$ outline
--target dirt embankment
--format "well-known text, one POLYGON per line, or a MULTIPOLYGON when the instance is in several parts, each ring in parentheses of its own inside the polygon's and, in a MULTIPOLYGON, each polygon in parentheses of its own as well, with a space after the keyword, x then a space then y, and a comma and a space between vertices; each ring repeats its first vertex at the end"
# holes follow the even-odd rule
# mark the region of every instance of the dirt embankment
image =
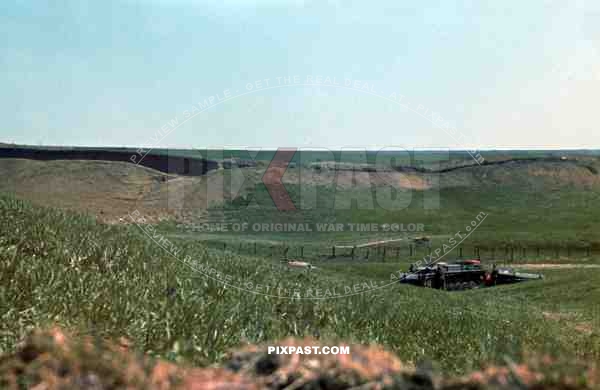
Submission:
POLYGON ((158 389, 233 390, 284 389, 308 390, 317 389, 360 389, 365 390, 400 389, 422 390, 495 389, 592 389, 600 385, 600 371, 595 363, 559 362, 549 357, 531 358, 527 364, 517 364, 509 361, 506 366, 490 366, 463 376, 449 376, 431 370, 432 364, 424 364, 417 367, 401 362, 392 354, 377 346, 348 345, 350 354, 327 355, 313 353, 315 347, 328 346, 312 339, 286 339, 272 346, 285 347, 287 354, 269 354, 267 347, 250 345, 230 353, 220 366, 205 368, 190 367, 153 359, 136 353, 130 342, 123 338, 115 342, 84 337, 75 340, 59 329, 34 333, 23 342, 15 353, 0 357, 0 387, 10 389, 32 388, 37 390, 66 389, 158 389), (300 348, 304 353, 295 353, 300 348))

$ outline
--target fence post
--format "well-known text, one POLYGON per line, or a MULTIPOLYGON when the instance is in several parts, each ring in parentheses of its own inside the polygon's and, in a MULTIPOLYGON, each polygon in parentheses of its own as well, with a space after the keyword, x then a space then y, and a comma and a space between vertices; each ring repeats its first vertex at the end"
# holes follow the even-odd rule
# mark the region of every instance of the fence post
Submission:
POLYGON ((386 248, 384 245, 383 250, 383 262, 385 262, 386 252, 386 248))
POLYGON ((257 244, 258 243, 254 242, 254 255, 258 254, 257 253, 257 244))
POLYGON ((304 249, 302 245, 300 248, 300 257, 303 258, 304 258, 304 249))
POLYGON ((335 258, 336 256, 335 246, 336 245, 332 246, 332 257, 335 258))
POLYGON ((369 255, 370 249, 367 247, 366 259, 368 260, 369 259, 369 255))
POLYGON ((460 247, 459 248, 459 258, 462 258, 463 256, 463 250, 462 246, 460 247))
POLYGON ((351 257, 353 261, 355 257, 355 246, 353 246, 351 252, 351 257))
POLYGON ((412 257, 413 255, 413 248, 412 244, 409 244, 409 256, 412 257))

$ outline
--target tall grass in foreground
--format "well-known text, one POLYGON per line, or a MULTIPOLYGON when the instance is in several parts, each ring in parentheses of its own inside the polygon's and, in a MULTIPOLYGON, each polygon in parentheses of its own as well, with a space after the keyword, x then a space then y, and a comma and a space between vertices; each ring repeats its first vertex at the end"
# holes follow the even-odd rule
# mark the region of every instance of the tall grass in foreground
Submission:
MULTIPOLYGON (((375 292, 328 300, 295 300, 258 295, 225 286, 192 271, 142 234, 137 227, 104 226, 85 216, 32 206, 11 197, 0 196, 0 352, 11 350, 30 328, 58 324, 80 333, 106 337, 124 336, 132 340, 137 348, 155 355, 202 365, 218 361, 231 348, 244 343, 266 342, 289 336, 313 336, 333 345, 339 339, 362 343, 380 343, 410 363, 430 358, 449 371, 462 372, 484 361, 519 360, 523 351, 534 351, 596 359, 600 358, 600 344, 596 333, 584 333, 559 321, 549 320, 519 292, 520 286, 454 294, 395 285, 375 292)), ((206 248, 196 242, 178 242, 180 259, 188 255, 234 277, 237 282, 301 288, 339 288, 369 279, 368 269, 361 275, 325 269, 310 275, 288 271, 270 259, 246 256, 206 248)), ((600 279, 596 274, 570 282, 595 288, 600 279)), ((523 293, 535 296, 537 305, 545 282, 522 289, 523 293)))

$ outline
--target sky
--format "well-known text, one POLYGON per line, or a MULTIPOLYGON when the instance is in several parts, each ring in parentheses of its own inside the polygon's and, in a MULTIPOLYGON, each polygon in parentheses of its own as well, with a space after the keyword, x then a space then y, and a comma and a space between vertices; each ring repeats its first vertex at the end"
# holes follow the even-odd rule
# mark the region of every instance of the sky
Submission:
POLYGON ((0 7, 0 111, 0 142, 40 145, 195 147, 377 147, 475 149, 504 148, 600 148, 597 108, 600 97, 600 2, 596 0, 425 1, 225 0, 64 1, 60 2, 3 0, 0 7))

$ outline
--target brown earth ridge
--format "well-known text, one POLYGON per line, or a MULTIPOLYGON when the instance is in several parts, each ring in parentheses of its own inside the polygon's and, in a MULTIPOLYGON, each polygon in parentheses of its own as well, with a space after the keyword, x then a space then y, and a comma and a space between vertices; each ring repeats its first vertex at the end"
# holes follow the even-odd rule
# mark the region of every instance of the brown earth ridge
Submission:
MULTIPOLYGON (((449 376, 434 371, 431 364, 407 365, 379 346, 349 345, 350 355, 298 354, 275 355, 267 353, 267 346, 248 345, 230 353, 219 366, 202 368, 179 365, 159 359, 152 359, 135 351, 133 345, 125 338, 114 341, 83 336, 73 337, 58 327, 47 330, 33 332, 20 344, 16 352, 0 357, 0 388, 12 389, 32 388, 37 390, 66 389, 189 389, 197 390, 312 389, 353 389, 357 390, 384 389, 441 390, 472 389, 595 389, 600 385, 600 374, 597 363, 561 362, 548 356, 527 358, 527 364, 517 364, 511 361, 501 366, 491 365, 462 376, 449 376)), ((324 346, 316 340, 288 338, 272 345, 291 347, 324 346)))

